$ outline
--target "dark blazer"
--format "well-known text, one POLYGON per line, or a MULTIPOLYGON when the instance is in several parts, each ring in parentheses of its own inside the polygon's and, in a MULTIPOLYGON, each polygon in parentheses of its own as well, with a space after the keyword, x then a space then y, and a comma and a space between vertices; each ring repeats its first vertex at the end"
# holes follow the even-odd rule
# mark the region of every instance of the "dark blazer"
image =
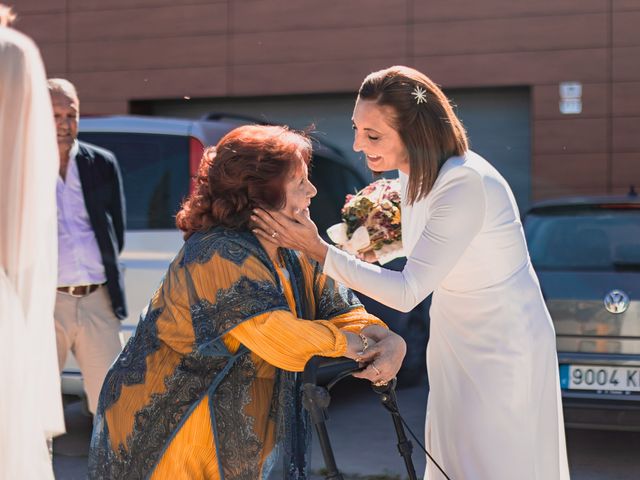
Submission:
POLYGON ((126 215, 123 185, 119 168, 115 156, 111 152, 93 145, 78 141, 79 149, 76 159, 86 207, 90 220, 101 254, 107 280, 107 287, 110 296, 114 314, 120 319, 124 319, 127 315, 127 310, 124 289, 124 279, 121 268, 118 262, 118 256, 124 246, 125 221, 126 215))

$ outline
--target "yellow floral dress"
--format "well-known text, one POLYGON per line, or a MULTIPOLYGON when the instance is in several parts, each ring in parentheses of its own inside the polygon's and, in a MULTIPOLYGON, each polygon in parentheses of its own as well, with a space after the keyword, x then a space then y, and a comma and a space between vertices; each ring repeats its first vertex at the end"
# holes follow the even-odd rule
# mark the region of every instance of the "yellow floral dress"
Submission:
POLYGON ((294 373, 302 371, 307 361, 314 355, 337 357, 346 352, 345 331, 358 332, 367 325, 384 323, 364 310, 352 292, 322 274, 320 266, 294 251, 283 251, 284 270, 272 264, 253 235, 218 228, 191 237, 173 261, 160 287, 152 299, 135 334, 113 366, 105 380, 95 421, 89 461, 89 478, 216 479, 247 479, 266 478, 277 473, 280 478, 305 478, 310 430, 307 417, 300 404, 299 380, 294 373))

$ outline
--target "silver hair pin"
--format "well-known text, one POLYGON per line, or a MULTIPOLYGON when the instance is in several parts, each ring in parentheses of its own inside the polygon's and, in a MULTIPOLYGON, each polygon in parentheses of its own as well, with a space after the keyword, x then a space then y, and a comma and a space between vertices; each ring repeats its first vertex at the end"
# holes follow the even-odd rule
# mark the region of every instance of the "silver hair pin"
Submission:
POLYGON ((416 86, 412 92, 411 95, 415 98, 416 104, 427 103, 427 101, 426 94, 427 94, 426 90, 420 87, 421 86, 416 86))

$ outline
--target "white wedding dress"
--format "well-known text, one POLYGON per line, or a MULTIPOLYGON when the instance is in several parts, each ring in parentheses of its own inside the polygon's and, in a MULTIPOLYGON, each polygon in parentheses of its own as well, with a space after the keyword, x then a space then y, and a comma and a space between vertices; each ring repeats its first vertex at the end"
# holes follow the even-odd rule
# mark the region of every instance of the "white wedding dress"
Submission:
POLYGON ((54 121, 44 68, 37 48, 29 38, 10 28, 0 27, 0 336, 2 343, 0 351, 0 479, 43 480, 54 478, 46 439, 65 431, 56 350, 53 312, 57 279, 57 225, 55 192, 59 162, 54 121))
MULTIPOLYGON (((404 271, 396 272, 362 262, 334 247, 330 248, 324 267, 325 274, 393 308, 407 312, 432 292, 430 339, 427 350, 427 364, 430 384, 425 435, 427 449, 453 480, 564 480, 569 478, 555 343, 555 332, 530 261, 515 199, 506 181, 486 160, 471 151, 463 157, 452 157, 446 161, 431 192, 412 206, 406 204, 407 176, 402 174, 402 229, 404 249, 410 253, 404 271)), ((429 460, 425 479, 436 480, 445 478, 429 460)))

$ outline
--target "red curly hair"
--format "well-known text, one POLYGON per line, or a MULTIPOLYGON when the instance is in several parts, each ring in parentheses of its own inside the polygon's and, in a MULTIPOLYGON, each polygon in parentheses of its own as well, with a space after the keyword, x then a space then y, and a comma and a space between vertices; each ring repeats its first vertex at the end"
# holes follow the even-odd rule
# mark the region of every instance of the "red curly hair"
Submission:
POLYGON ((302 160, 309 165, 313 148, 308 137, 282 126, 245 125, 232 130, 220 140, 217 146, 206 149, 201 160, 193 192, 183 203, 176 217, 176 226, 183 231, 185 240, 197 231, 205 231, 216 226, 223 226, 232 229, 242 229, 247 228, 252 210, 257 207, 277 210, 284 207, 286 200, 285 184, 291 175, 295 174, 302 160))

